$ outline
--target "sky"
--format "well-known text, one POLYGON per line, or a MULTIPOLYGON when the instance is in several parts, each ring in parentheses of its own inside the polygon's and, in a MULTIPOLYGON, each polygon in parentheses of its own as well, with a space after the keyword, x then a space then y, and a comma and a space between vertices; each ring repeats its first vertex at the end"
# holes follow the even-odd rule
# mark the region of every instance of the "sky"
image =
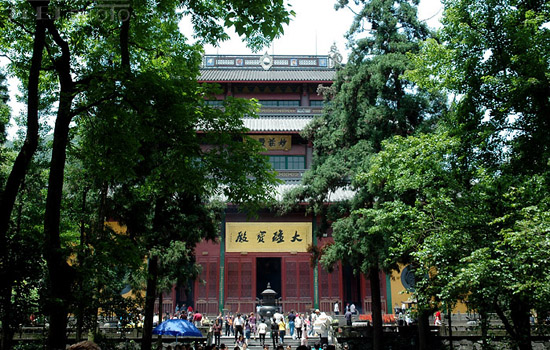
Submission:
MULTIPOLYGON (((289 0, 296 15, 284 29, 284 35, 273 42, 271 46, 262 50, 256 54, 262 54, 266 52, 273 55, 328 55, 331 45, 336 44, 338 50, 344 57, 343 62, 347 61, 346 41, 344 35, 349 28, 353 20, 353 14, 351 10, 346 8, 335 11, 334 6, 335 0, 289 0)), ((231 36, 231 40, 221 43, 217 48, 210 45, 205 46, 205 54, 254 54, 243 43, 233 30, 228 30, 231 36)), ((440 27, 439 20, 442 14, 443 6, 439 0, 420 0, 418 11, 420 20, 425 20, 428 25, 433 28, 440 27)), ((25 105, 16 102, 17 86, 18 82, 14 79, 9 79, 10 99, 9 103, 12 109, 12 115, 16 115, 25 110, 25 105)), ((189 23, 182 22, 180 28, 187 37, 192 37, 192 29, 189 23)), ((8 128, 8 137, 13 138, 17 129, 13 125, 8 128)), ((0 66, 5 65, 5 60, 0 60, 0 66)))
MULTIPOLYGON (((263 54, 266 50, 269 54, 282 55, 290 54, 295 55, 323 55, 328 54, 333 43, 337 46, 345 61, 347 56, 346 41, 343 36, 349 28, 353 20, 353 14, 350 9, 345 8, 337 11, 333 8, 336 0, 289 0, 296 15, 284 29, 285 33, 282 37, 275 40, 271 46, 258 53, 263 54)), ((439 22, 442 12, 442 5, 440 0, 421 0, 419 7, 419 19, 427 22, 430 27, 435 28, 440 26, 439 22)), ((252 53, 234 32, 230 31, 233 40, 221 43, 218 48, 210 45, 205 47, 205 54, 248 54, 252 53)), ((186 34, 191 33, 190 25, 182 25, 182 31, 186 34)))

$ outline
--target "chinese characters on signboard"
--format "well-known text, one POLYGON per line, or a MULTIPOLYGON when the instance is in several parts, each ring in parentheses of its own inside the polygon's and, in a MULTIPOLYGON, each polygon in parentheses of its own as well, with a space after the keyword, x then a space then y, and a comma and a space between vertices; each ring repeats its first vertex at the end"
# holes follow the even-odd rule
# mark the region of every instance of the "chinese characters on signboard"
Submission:
POLYGON ((231 252, 293 252, 305 252, 312 239, 312 223, 277 223, 273 222, 261 223, 251 223, 241 222, 239 223, 226 223, 226 251, 231 252))
POLYGON ((256 140, 262 144, 267 150, 281 150, 290 151, 292 144, 292 139, 291 135, 249 135, 249 137, 256 140))

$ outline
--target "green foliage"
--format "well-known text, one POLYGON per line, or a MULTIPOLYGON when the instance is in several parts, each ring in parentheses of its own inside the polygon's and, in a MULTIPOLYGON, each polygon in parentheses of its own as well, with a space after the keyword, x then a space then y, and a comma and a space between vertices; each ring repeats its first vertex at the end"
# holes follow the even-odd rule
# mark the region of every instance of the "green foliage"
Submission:
POLYGON ((549 156, 548 143, 548 94, 550 83, 548 71, 550 33, 546 26, 550 18, 550 6, 544 2, 514 1, 463 1, 446 1, 445 14, 443 20, 444 28, 439 32, 440 42, 430 41, 425 43, 420 54, 416 59, 416 68, 410 74, 420 85, 441 90, 445 89, 457 97, 452 123, 462 133, 465 144, 475 144, 480 150, 485 162, 499 163, 506 161, 519 172, 530 170, 537 172, 546 168, 549 156), (503 148, 509 152, 502 152, 503 148))
MULTIPOLYGON (((443 104, 439 95, 429 94, 404 77, 403 73, 412 66, 409 54, 418 51, 420 42, 430 36, 427 27, 416 18, 416 3, 408 1, 377 1, 361 1, 363 7, 356 17, 347 36, 352 52, 347 63, 338 73, 333 87, 336 94, 322 116, 315 119, 303 133, 314 143, 314 154, 312 167, 303 177, 304 188, 291 195, 310 202, 317 213, 327 213, 332 215, 326 218, 333 222, 333 235, 335 243, 324 251, 323 263, 329 264, 342 259, 366 274, 370 267, 380 264, 389 269, 395 266, 395 260, 384 263, 383 259, 392 242, 389 238, 396 218, 380 216, 379 208, 386 199, 380 197, 378 186, 365 186, 363 182, 354 180, 369 170, 371 157, 380 151, 383 140, 394 135, 406 136, 424 129, 428 131, 440 115, 443 104), (352 187, 357 191, 354 197, 349 203, 344 202, 335 204, 329 210, 323 209, 331 193, 339 189, 352 187)), ((340 2, 339 7, 345 6, 348 2, 340 2)))
MULTIPOLYGON (((192 254, 192 246, 204 236, 213 237, 217 217, 204 204, 212 195, 222 193, 236 203, 257 207, 274 181, 265 157, 258 155, 259 144, 242 142, 243 126, 238 119, 245 113, 252 112, 254 107, 241 101, 229 101, 225 112, 209 109, 201 100, 213 90, 198 85, 196 80, 201 59, 201 47, 187 45, 178 25, 184 15, 191 16, 199 37, 210 43, 227 38, 223 26, 232 25, 256 49, 279 35, 292 14, 282 1, 241 2, 163 1, 154 3, 140 0, 125 2, 122 7, 111 8, 108 4, 76 0, 47 2, 50 20, 40 22, 47 25, 46 46, 39 83, 41 118, 60 113, 53 143, 60 146, 54 156, 61 161, 51 170, 61 170, 51 183, 61 184, 66 181, 63 195, 48 187, 48 203, 63 203, 61 218, 55 206, 49 206, 53 214, 52 226, 47 225, 47 243, 53 243, 44 252, 47 257, 56 256, 58 261, 48 266, 60 266, 69 257, 77 278, 71 288, 72 274, 49 271, 68 284, 51 289, 53 299, 63 312, 74 306, 76 316, 91 315, 86 321, 93 328, 98 306, 107 312, 125 313, 130 306, 120 296, 120 291, 128 281, 129 273, 138 270, 144 255, 158 244, 162 249, 173 239, 185 239, 188 245, 182 252, 192 254), (104 228, 106 217, 116 217, 128 223, 129 235, 116 234, 104 228), (71 164, 62 180, 68 136, 71 164), (196 127, 202 125, 213 132, 199 136, 196 127), (160 230, 153 223, 154 219, 164 222, 160 230), (212 142, 213 148, 203 148, 203 142, 212 142)), ((10 59, 9 72, 20 79, 25 93, 35 32, 36 1, 10 1, 0 3, 0 51, 10 59)), ((29 205, 38 214, 43 215, 44 202, 29 205)), ((35 188, 34 194, 45 196, 46 186, 35 188)), ((12 167, 2 158, 2 169, 12 167)), ((14 246, 10 253, 20 254, 19 247, 14 246)), ((63 342, 60 334, 50 340, 63 342)), ((4 118, 5 110, 0 108, 0 117, 4 118)), ((32 274, 34 281, 41 280, 32 274)))
POLYGON ((448 300, 459 297, 468 302, 469 307, 482 313, 497 312, 514 341, 528 347, 528 314, 530 307, 548 311, 547 271, 539 266, 547 260, 547 200, 549 153, 548 144, 550 89, 548 58, 550 6, 544 2, 512 1, 445 1, 444 25, 437 40, 427 41, 414 59, 415 68, 407 75, 424 87, 447 91, 456 96, 445 126, 461 145, 455 150, 456 178, 460 196, 453 200, 453 211, 441 217, 441 227, 450 227, 444 232, 429 235, 416 255, 428 269, 435 266, 437 273, 431 281, 432 285, 442 281, 439 295, 448 300))
MULTIPOLYGON (((45 201, 43 194, 47 177, 47 146, 41 142, 36 156, 30 164, 27 178, 23 184, 17 198, 13 215, 13 220, 7 235, 6 249, 7 253, 3 260, 4 267, 9 271, 4 282, 8 283, 9 278, 12 286, 11 295, 11 307, 9 311, 10 319, 15 325, 21 324, 28 325, 30 314, 40 315, 43 311, 40 299, 44 291, 44 272, 45 266, 42 256, 43 232, 42 225, 45 201)), ((20 140, 17 140, 6 148, 9 162, 11 157, 15 155, 15 150, 20 140)), ((1 305, 5 305, 2 297, 1 305)))
POLYGON ((274 39, 280 36, 283 32, 283 24, 288 24, 291 17, 295 15, 294 11, 287 9, 291 6, 283 0, 263 0, 251 2, 242 0, 222 1, 189 0, 184 2, 184 13, 190 15, 196 32, 196 37, 207 43, 216 45, 220 41, 228 40, 229 36, 225 31, 225 27, 233 27, 238 35, 245 41, 250 48, 256 51, 266 46, 274 39))

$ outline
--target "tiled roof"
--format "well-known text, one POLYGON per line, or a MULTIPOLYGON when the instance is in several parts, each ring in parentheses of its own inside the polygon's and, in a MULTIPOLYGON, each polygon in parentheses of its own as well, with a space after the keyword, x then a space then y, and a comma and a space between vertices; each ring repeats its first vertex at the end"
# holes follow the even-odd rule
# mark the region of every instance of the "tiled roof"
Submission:
MULTIPOLYGON (((351 199, 357 192, 353 190, 348 188, 340 188, 335 191, 328 194, 327 202, 338 202, 351 199)), ((302 186, 301 184, 290 183, 286 183, 278 186, 276 188, 275 198, 278 200, 282 200, 284 194, 290 191, 295 188, 302 186)))
MULTIPOLYGON (((331 203, 343 201, 352 199, 357 192, 349 188, 340 188, 335 191, 330 193, 329 194, 326 202, 331 203)), ((284 195, 290 191, 298 187, 302 186, 299 181, 293 181, 278 185, 275 187, 273 195, 277 201, 281 201, 284 195)), ((212 199, 224 201, 227 201, 227 197, 223 194, 219 194, 212 197, 212 199)))
POLYGON ((336 73, 334 70, 320 69, 286 70, 266 70, 236 69, 201 69, 200 74, 199 81, 206 82, 232 82, 271 81, 295 81, 306 82, 310 81, 319 82, 330 82, 334 81, 336 73))
POLYGON ((258 118, 253 118, 247 117, 243 118, 244 126, 252 131, 266 131, 277 132, 281 131, 296 132, 302 131, 309 122, 313 119, 313 115, 295 115, 289 116, 263 115, 258 118))

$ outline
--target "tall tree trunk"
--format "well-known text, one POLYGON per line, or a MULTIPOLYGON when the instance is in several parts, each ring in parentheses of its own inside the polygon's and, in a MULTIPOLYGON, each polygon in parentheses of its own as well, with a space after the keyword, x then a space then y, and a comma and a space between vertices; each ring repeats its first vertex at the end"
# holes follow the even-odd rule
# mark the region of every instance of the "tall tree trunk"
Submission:
POLYGON ((369 270, 369 279, 371 287, 372 299, 372 310, 373 332, 373 350, 383 350, 383 340, 382 317, 382 307, 381 303, 380 282, 379 269, 377 264, 369 270))
POLYGON ((448 305, 447 309, 448 321, 449 339, 449 348, 450 350, 454 350, 453 340, 452 327, 452 307, 451 309, 448 305))
POLYGON ((430 349, 429 342, 430 331, 429 326, 430 328, 429 321, 429 316, 431 312, 430 310, 425 308, 419 305, 418 324, 418 330, 419 350, 426 350, 430 349))
POLYGON ((48 32, 61 51, 61 55, 52 62, 58 74, 60 89, 59 103, 54 130, 51 162, 49 175, 44 224, 45 243, 44 248, 44 254, 48 269, 48 280, 49 299, 47 303, 50 319, 50 323, 47 344, 49 350, 66 349, 66 338, 67 318, 74 275, 72 269, 68 264, 62 250, 60 238, 60 218, 66 156, 66 148, 68 141, 70 123, 72 119, 72 104, 75 92, 71 72, 71 58, 70 47, 60 34, 54 22, 49 16, 47 12, 42 11, 48 32))
POLYGON ((519 296, 513 296, 511 302, 510 311, 511 311, 510 315, 515 328, 515 332, 516 336, 514 340, 517 344, 520 350, 532 350, 531 337, 530 321, 529 319, 530 315, 530 311, 529 304, 519 296))
POLYGON ((141 350, 151 350, 152 338, 153 323, 154 309, 154 305, 156 297, 156 293, 158 273, 158 256, 151 256, 148 261, 147 278, 146 296, 145 303, 145 317, 143 331, 142 343, 141 350))
MULTIPOLYGON (((155 255, 149 256, 148 266, 147 281, 145 305, 145 316, 141 350, 151 350, 152 340, 153 321, 154 311, 154 305, 156 297, 159 271, 159 258, 155 255)), ((163 225, 163 214, 165 202, 163 198, 157 198, 155 202, 155 211, 152 228, 154 232, 160 232, 163 225)), ((153 247, 155 242, 151 242, 147 245, 149 250, 153 247)), ((162 321, 162 315, 159 311, 159 322, 162 321)))
MULTIPOLYGON (((0 277, 2 287, 0 287, 2 332, 1 337, 1 350, 11 350, 14 331, 11 300, 14 278, 9 261, 8 233, 11 216, 19 189, 25 177, 28 167, 38 145, 38 136, 39 124, 38 120, 39 100, 39 83, 41 66, 45 42, 45 24, 37 17, 35 27, 35 33, 31 63, 28 80, 27 113, 27 129, 25 141, 15 161, 0 197, 0 241, 0 277)), ((33 5, 39 5, 36 0, 33 5)))
MULTIPOLYGON (((162 317, 163 313, 163 292, 159 292, 158 294, 159 314, 159 322, 162 323, 163 319, 162 317)), ((162 336, 160 333, 157 337, 157 349, 162 349, 162 336)))
MULTIPOLYGON (((82 337, 84 323, 84 319, 85 307, 84 298, 83 294, 85 289, 84 286, 84 277, 82 273, 78 277, 78 288, 79 296, 77 309, 76 316, 77 320, 76 329, 76 342, 81 341, 82 337)), ((82 195, 82 202, 80 228, 80 252, 82 253, 86 244, 86 223, 85 216, 87 201, 87 195, 89 188, 85 188, 82 195)), ((81 256, 83 257, 79 257, 79 265, 85 264, 85 257, 81 256)))
POLYGON ((493 305, 495 311, 501 320, 506 330, 513 342, 517 345, 520 350, 532 350, 529 319, 530 313, 529 305, 519 296, 513 296, 510 302, 510 316, 513 323, 512 325, 496 300, 493 305))
POLYGON ((60 222, 62 191, 64 179, 64 172, 70 119, 70 104, 73 98, 68 96, 63 97, 63 90, 55 127, 47 198, 44 225, 45 239, 45 250, 44 254, 47 262, 49 282, 48 288, 50 297, 48 308, 50 319, 50 325, 48 339, 48 349, 65 349, 66 343, 66 336, 67 318, 73 278, 72 270, 68 264, 62 250, 60 238, 60 222))

